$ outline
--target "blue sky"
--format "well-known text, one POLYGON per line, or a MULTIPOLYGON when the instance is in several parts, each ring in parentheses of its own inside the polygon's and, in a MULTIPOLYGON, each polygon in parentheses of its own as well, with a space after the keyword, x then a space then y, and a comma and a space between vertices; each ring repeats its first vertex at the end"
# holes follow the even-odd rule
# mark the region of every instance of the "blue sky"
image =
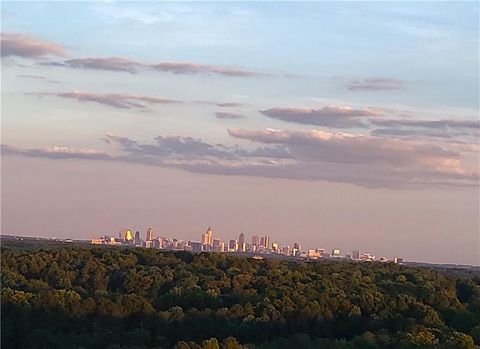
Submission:
MULTIPOLYGON (((45 199, 65 201, 57 210, 65 210, 70 199, 55 194, 45 173, 65 174, 66 168, 81 168, 69 177, 68 192, 71 198, 92 184, 98 196, 108 198, 106 188, 95 188, 95 179, 109 166, 119 182, 127 167, 149 172, 143 185, 128 180, 122 190, 131 197, 146 191, 152 175, 171 185, 157 187, 155 196, 145 199, 153 205, 160 205, 153 197, 168 197, 185 205, 187 211, 199 210, 188 223, 174 220, 181 212, 173 210, 165 221, 134 206, 128 215, 114 203, 109 220, 101 218, 87 224, 79 219, 75 234, 104 233, 149 220, 163 229, 191 234, 202 225, 215 225, 215 215, 204 222, 205 212, 191 205, 192 188, 185 189, 185 181, 204 180, 203 191, 193 190, 199 198, 215 191, 218 180, 231 190, 229 197, 216 196, 219 202, 206 205, 227 218, 228 207, 243 208, 233 197, 254 196, 260 184, 267 192, 260 202, 247 204, 255 210, 264 210, 270 225, 260 218, 238 217, 217 224, 226 234, 237 234, 240 225, 246 230, 274 230, 282 240, 288 240, 287 219, 266 206, 276 203, 275 197, 295 196, 298 184, 302 191, 316 193, 347 190, 344 197, 329 208, 330 196, 313 195, 287 209, 305 219, 299 235, 311 244, 328 243, 356 248, 365 238, 351 244, 353 231, 368 238, 377 250, 404 255, 412 235, 402 235, 405 230, 424 232, 425 245, 434 230, 441 236, 439 246, 419 246, 428 249, 428 259, 478 263, 478 191, 479 9, 478 2, 144 2, 2 2, 2 142, 6 159, 5 178, 29 178, 18 173, 19 169, 34 165, 43 176, 31 176, 34 194, 45 199), (336 237, 312 234, 317 228, 319 214, 313 207, 343 210, 346 216, 360 217, 364 209, 373 215, 381 207, 395 207, 395 202, 412 202, 411 208, 398 207, 375 224, 360 219, 342 223, 332 220, 327 227, 336 237), (459 250, 469 249, 466 257, 453 252, 448 256, 440 256, 437 250, 455 243, 459 250), (459 202, 455 209, 441 203, 450 201, 459 202), (404 249, 395 251, 391 239, 404 249)), ((2 230, 62 235, 72 212, 63 212, 66 220, 52 224, 47 206, 35 226, 16 216, 27 199, 12 194, 26 183, 16 182, 2 198, 8 203, 1 213, 8 218, 2 230)), ((71 209, 89 212, 77 201, 71 209)), ((89 203, 91 210, 100 209, 101 201, 89 203)), ((421 252, 412 253, 411 258, 420 258, 421 252)))

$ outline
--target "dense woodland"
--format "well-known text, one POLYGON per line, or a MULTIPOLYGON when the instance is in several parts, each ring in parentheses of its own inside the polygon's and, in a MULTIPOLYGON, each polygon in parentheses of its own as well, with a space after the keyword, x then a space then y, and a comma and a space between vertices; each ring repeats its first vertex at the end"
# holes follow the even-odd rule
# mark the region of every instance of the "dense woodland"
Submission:
POLYGON ((2 249, 1 348, 125 348, 229 349, 242 348, 326 348, 330 349, 419 348, 466 349, 480 346, 480 277, 474 276, 465 278, 445 274, 439 271, 381 263, 358 263, 326 261, 300 261, 258 260, 208 253, 195 255, 185 252, 162 252, 148 249, 120 248, 71 248, 30 250, 2 249))

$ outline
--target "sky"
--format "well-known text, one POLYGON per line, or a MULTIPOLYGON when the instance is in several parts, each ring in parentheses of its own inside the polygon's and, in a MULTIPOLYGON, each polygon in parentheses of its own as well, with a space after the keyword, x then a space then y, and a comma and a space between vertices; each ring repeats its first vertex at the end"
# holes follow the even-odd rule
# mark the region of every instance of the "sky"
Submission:
POLYGON ((1 146, 1 234, 88 239, 105 235, 116 235, 125 228, 144 232, 151 225, 156 235, 195 240, 211 225, 215 236, 227 241, 245 232, 248 242, 252 235, 267 235, 281 244, 300 242, 303 248, 340 248, 344 254, 352 250, 415 261, 480 265, 479 149, 479 2, 114 2, 3 2, 1 6, 1 146))

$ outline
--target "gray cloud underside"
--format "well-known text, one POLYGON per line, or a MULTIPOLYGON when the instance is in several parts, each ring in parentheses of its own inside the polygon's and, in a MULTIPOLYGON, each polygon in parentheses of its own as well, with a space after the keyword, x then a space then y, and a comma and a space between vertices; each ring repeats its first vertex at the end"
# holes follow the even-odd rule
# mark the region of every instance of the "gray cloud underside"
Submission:
MULTIPOLYGON (((175 104, 190 103, 182 101, 165 98, 154 96, 148 96, 128 94, 110 93, 98 93, 75 91, 73 92, 58 92, 60 93, 46 92, 34 93, 32 94, 40 97, 47 96, 54 96, 64 98, 75 99, 81 102, 93 102, 120 109, 146 108, 150 104, 175 104)), ((239 106, 242 104, 231 102, 213 102, 206 101, 202 102, 191 102, 194 103, 208 104, 222 107, 232 107, 239 106)))
POLYGON ((121 109, 146 108, 146 104, 163 104, 182 103, 182 102, 175 100, 152 96, 143 96, 127 94, 91 93, 74 91, 76 92, 52 93, 33 93, 39 97, 48 96, 53 96, 72 99, 76 99, 81 102, 94 102, 121 109))
POLYGON ((14 56, 26 58, 39 58, 48 56, 67 57, 66 53, 63 47, 59 45, 22 33, 6 33, 2 32, 0 35, 1 41, 1 57, 7 57, 14 56))
POLYGON ((33 149, 22 149, 9 146, 2 146, 2 155, 17 155, 55 159, 76 158, 88 160, 118 161, 181 169, 197 173, 224 175, 240 175, 301 180, 322 180, 354 184, 369 187, 404 188, 419 188, 431 186, 478 186, 478 161, 472 160, 476 158, 477 152, 470 153, 471 158, 457 148, 448 149, 447 145, 437 144, 425 144, 420 142, 343 134, 335 134, 322 131, 283 131, 270 129, 253 131, 235 129, 229 131, 231 136, 266 145, 252 149, 208 143, 191 137, 161 136, 156 137, 153 143, 142 143, 129 138, 106 134, 105 141, 115 148, 115 155, 100 151, 60 147, 33 149))
POLYGON ((211 74, 234 77, 256 77, 269 76, 270 74, 262 72, 217 65, 201 64, 189 62, 164 62, 155 64, 151 64, 127 58, 119 57, 88 57, 86 58, 78 58, 60 61, 41 63, 44 65, 56 66, 83 69, 87 69, 124 72, 134 73, 140 70, 151 70, 165 72, 169 72, 175 74, 211 74))
POLYGON ((388 78, 366 78, 362 80, 356 80, 350 81, 347 85, 347 89, 355 91, 370 91, 393 90, 403 89, 403 81, 398 79, 388 78))
POLYGON ((293 123, 339 128, 367 127, 368 125, 365 119, 367 117, 374 117, 378 115, 376 111, 365 109, 355 109, 348 107, 332 106, 328 106, 320 109, 306 108, 273 108, 259 111, 264 115, 271 118, 293 123))
POLYGON ((216 112, 215 115, 216 118, 221 119, 239 119, 244 118, 244 116, 239 114, 228 112, 216 112))

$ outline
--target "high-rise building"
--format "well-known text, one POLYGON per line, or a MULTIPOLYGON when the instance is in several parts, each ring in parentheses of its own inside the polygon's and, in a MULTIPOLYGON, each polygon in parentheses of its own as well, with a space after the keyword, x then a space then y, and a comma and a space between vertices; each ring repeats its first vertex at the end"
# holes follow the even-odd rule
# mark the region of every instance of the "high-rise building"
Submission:
POLYGON ((134 244, 136 245, 140 245, 141 241, 140 235, 140 231, 137 230, 135 233, 134 244))
POLYGON ((202 237, 201 241, 203 245, 211 246, 213 241, 213 233, 210 226, 209 225, 207 232, 203 234, 202 233, 202 237))
POLYGON ((269 249, 269 236, 264 236, 264 243, 263 247, 266 249, 269 249))
POLYGON ((150 226, 147 230, 146 235, 146 240, 149 241, 153 240, 153 232, 151 227, 150 226))
POLYGON ((231 240, 229 241, 228 250, 231 252, 236 252, 238 249, 238 244, 237 240, 231 240))
POLYGON ((294 243, 293 248, 297 250, 297 251, 301 251, 301 247, 299 243, 295 242, 297 243, 294 243))
POLYGON ((124 232, 124 240, 127 242, 133 241, 134 238, 133 237, 131 230, 126 229, 124 232))
POLYGON ((220 239, 213 239, 213 251, 216 252, 223 252, 220 249, 221 242, 220 239))
POLYGON ((355 260, 359 260, 360 256, 360 251, 358 250, 353 250, 352 253, 352 258, 355 260))
POLYGON ((252 238, 252 246, 256 246, 254 247, 258 248, 259 242, 259 237, 257 235, 253 235, 252 238))
POLYGON ((242 232, 239 236, 238 242, 239 246, 242 246, 245 242, 245 234, 243 233, 242 232))
POLYGON ((265 246, 265 239, 262 235, 262 237, 260 237, 260 242, 258 247, 260 248, 258 249, 263 249, 265 246))
POLYGON ((272 243, 272 250, 276 253, 280 252, 279 251, 279 246, 277 242, 273 242, 275 243, 272 243))

